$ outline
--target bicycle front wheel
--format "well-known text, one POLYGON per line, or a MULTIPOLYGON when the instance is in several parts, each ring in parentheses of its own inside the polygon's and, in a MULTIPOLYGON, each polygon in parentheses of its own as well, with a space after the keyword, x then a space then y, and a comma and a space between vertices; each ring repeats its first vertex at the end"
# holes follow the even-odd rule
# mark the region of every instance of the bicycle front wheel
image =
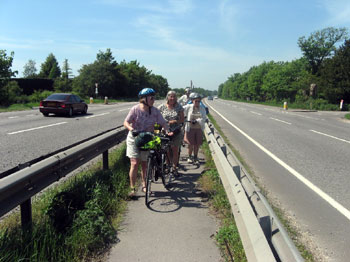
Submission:
POLYGON ((155 176, 155 164, 154 159, 155 158, 152 157, 148 158, 146 177, 146 188, 145 201, 145 205, 148 206, 149 204, 151 192, 151 185, 155 176))
POLYGON ((172 179, 171 166, 171 162, 166 152, 162 153, 161 164, 161 176, 162 182, 165 188, 168 189, 170 186, 172 179))

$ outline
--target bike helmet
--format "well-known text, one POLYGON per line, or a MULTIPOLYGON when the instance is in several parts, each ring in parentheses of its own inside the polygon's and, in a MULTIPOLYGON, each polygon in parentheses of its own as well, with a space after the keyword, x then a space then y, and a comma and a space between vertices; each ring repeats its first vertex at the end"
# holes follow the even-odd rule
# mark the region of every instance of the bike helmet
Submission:
POLYGON ((185 93, 190 93, 191 92, 190 88, 185 88, 185 93))
POLYGON ((145 88, 141 90, 138 95, 139 98, 143 98, 143 97, 155 95, 155 93, 154 89, 150 88, 145 88))
POLYGON ((202 97, 197 93, 191 93, 189 97, 191 100, 197 99, 202 97))

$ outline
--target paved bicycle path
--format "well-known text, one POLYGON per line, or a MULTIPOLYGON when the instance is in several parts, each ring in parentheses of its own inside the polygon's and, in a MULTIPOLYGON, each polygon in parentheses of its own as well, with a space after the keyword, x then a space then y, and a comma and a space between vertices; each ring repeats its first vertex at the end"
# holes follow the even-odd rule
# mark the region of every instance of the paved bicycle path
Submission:
POLYGON ((210 215, 207 204, 201 193, 197 188, 197 181, 203 169, 204 157, 200 155, 201 165, 197 165, 189 164, 185 161, 181 160, 183 168, 180 172, 182 176, 176 179, 173 183, 173 187, 168 191, 164 188, 159 179, 155 186, 152 185, 152 189, 155 193, 151 200, 150 208, 146 208, 144 195, 139 188, 137 195, 137 200, 130 201, 128 205, 128 209, 123 222, 117 236, 119 240, 117 244, 112 248, 107 260, 109 262, 124 261, 122 262, 147 261, 157 262, 160 261, 180 261, 184 262, 189 261, 220 261, 221 258, 219 250, 215 243, 214 235, 218 227, 214 217, 210 215))

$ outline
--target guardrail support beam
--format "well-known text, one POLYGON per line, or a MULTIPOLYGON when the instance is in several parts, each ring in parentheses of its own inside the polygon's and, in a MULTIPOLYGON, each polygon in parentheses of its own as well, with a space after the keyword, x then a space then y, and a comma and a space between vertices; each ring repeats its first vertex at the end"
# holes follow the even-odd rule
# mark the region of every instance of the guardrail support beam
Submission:
POLYGON ((30 230, 31 232, 32 222, 32 213, 31 202, 31 198, 29 198, 20 205, 21 215, 21 220, 22 228, 23 232, 27 230, 30 230))
POLYGON ((109 169, 108 154, 108 150, 107 150, 105 151, 104 151, 102 155, 103 155, 103 170, 107 170, 109 169))

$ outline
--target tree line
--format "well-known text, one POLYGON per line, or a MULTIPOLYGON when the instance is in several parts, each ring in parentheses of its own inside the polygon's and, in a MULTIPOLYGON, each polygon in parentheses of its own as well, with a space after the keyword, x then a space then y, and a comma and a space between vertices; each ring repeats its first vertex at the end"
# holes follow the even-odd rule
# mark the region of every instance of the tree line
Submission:
POLYGON ((288 62, 264 62, 260 65, 251 67, 247 72, 241 73, 235 73, 219 86, 218 91, 219 97, 227 99, 240 100, 248 100, 260 102, 280 102, 287 101, 291 103, 304 104, 314 103, 314 107, 317 106, 321 109, 326 109, 329 104, 338 104, 343 99, 345 103, 350 103, 350 40, 348 40, 348 30, 345 28, 338 29, 331 27, 312 33, 307 39, 305 36, 298 38, 298 43, 303 55, 301 58, 288 62), (338 48, 335 44, 344 41, 338 48))
MULTIPOLYGON (((40 72, 37 73, 35 61, 31 59, 25 64, 23 74, 24 78, 33 79, 53 79, 53 88, 55 92, 73 92, 83 97, 96 97, 95 88, 98 87, 98 96, 103 97, 107 96, 114 99, 127 98, 137 98, 138 92, 143 88, 147 87, 152 88, 156 91, 158 96, 164 97, 169 90, 169 86, 166 78, 152 73, 152 71, 141 65, 136 61, 127 62, 124 60, 118 63, 114 57, 109 47, 106 51, 99 51, 96 56, 96 60, 92 63, 84 65, 80 68, 78 76, 72 78, 72 71, 66 58, 61 69, 56 58, 51 52, 41 66, 40 72)), ((5 50, 0 50, 0 105, 6 106, 17 101, 25 102, 29 102, 28 100, 39 100, 46 96, 47 92, 41 95, 36 92, 30 97, 23 95, 23 91, 18 85, 16 81, 11 81, 18 72, 11 69, 14 56, 13 51, 8 56, 5 50)))

